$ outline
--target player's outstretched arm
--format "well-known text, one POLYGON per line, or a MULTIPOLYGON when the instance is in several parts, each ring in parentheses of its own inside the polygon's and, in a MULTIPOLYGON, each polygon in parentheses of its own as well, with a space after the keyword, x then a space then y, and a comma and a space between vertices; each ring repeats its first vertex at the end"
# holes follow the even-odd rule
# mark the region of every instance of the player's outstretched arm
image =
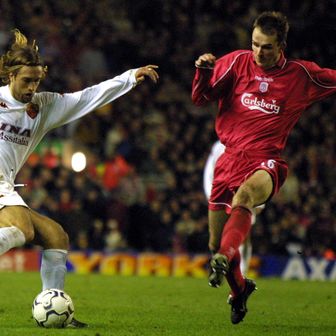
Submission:
POLYGON ((210 100, 211 91, 212 89, 209 84, 210 79, 213 74, 213 70, 216 62, 216 57, 210 53, 206 53, 200 56, 199 56, 197 60, 195 61, 195 65, 197 69, 195 75, 192 85, 192 99, 193 103, 197 106, 202 106, 208 104, 210 100), (204 68, 206 70, 200 70, 204 68))
POLYGON ((159 76, 156 70, 154 69, 158 69, 158 66, 156 65, 147 65, 143 67, 141 67, 136 71, 135 76, 137 83, 138 84, 139 84, 144 81, 146 77, 150 78, 154 83, 157 83, 159 78, 159 76))

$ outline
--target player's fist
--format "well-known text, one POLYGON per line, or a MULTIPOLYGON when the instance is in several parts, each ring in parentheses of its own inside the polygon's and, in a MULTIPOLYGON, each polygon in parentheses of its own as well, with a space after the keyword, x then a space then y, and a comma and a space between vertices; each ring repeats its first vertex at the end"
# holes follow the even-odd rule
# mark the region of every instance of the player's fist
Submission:
POLYGON ((212 68, 215 66, 216 58, 213 54, 209 53, 205 53, 198 58, 195 63, 196 67, 211 68, 212 68))
POLYGON ((156 70, 158 67, 157 65, 148 65, 138 69, 135 74, 135 76, 137 83, 138 84, 144 81, 146 77, 148 77, 155 83, 157 83, 159 78, 159 76, 156 70))

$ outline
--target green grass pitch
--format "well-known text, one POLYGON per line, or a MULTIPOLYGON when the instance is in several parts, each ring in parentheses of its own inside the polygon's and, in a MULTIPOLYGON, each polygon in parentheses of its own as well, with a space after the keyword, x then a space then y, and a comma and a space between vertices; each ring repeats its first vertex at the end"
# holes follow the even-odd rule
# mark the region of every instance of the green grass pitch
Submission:
POLYGON ((37 336, 41 335, 122 336, 134 335, 145 336, 158 335, 191 336, 232 336, 248 335, 255 336, 324 335, 329 336, 336 335, 336 282, 283 281, 278 279, 257 279, 258 291, 253 293, 248 303, 249 311, 242 324, 232 326, 229 319, 230 307, 226 302, 228 288, 226 284, 220 290, 208 287, 206 279, 145 277, 107 276, 96 274, 82 275, 68 274, 66 281, 66 290, 74 300, 77 319, 90 323, 90 327, 84 330, 56 329, 51 330, 37 327, 31 316, 31 305, 34 297, 40 290, 39 273, 1 273, 0 290, 1 294, 0 313, 0 336, 32 335, 37 336))

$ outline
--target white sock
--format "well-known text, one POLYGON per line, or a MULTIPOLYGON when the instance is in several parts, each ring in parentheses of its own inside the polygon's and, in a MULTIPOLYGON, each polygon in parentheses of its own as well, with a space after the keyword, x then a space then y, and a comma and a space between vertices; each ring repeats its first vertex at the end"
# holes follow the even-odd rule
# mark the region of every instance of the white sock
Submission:
POLYGON ((66 267, 67 251, 60 249, 48 249, 43 251, 42 255, 42 259, 40 272, 41 276, 43 290, 54 288, 63 290, 64 288, 65 275, 67 270, 66 267))
POLYGON ((241 256, 241 261, 240 265, 242 274, 247 277, 247 273, 249 269, 249 266, 252 254, 252 245, 250 241, 248 240, 249 241, 245 241, 239 248, 239 249, 241 256))
POLYGON ((22 231, 16 227, 14 226, 10 226, 12 227, 6 227, 0 228, 0 256, 9 250, 14 247, 18 247, 24 245, 26 241, 25 237, 22 231))

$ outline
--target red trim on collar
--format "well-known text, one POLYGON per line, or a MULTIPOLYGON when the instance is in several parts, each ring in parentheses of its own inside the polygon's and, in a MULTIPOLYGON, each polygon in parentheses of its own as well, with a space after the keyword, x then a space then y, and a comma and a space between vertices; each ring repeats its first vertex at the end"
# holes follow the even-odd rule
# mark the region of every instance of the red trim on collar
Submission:
POLYGON ((283 67, 286 62, 286 59, 283 52, 281 52, 281 55, 278 61, 275 66, 281 68, 283 67))

